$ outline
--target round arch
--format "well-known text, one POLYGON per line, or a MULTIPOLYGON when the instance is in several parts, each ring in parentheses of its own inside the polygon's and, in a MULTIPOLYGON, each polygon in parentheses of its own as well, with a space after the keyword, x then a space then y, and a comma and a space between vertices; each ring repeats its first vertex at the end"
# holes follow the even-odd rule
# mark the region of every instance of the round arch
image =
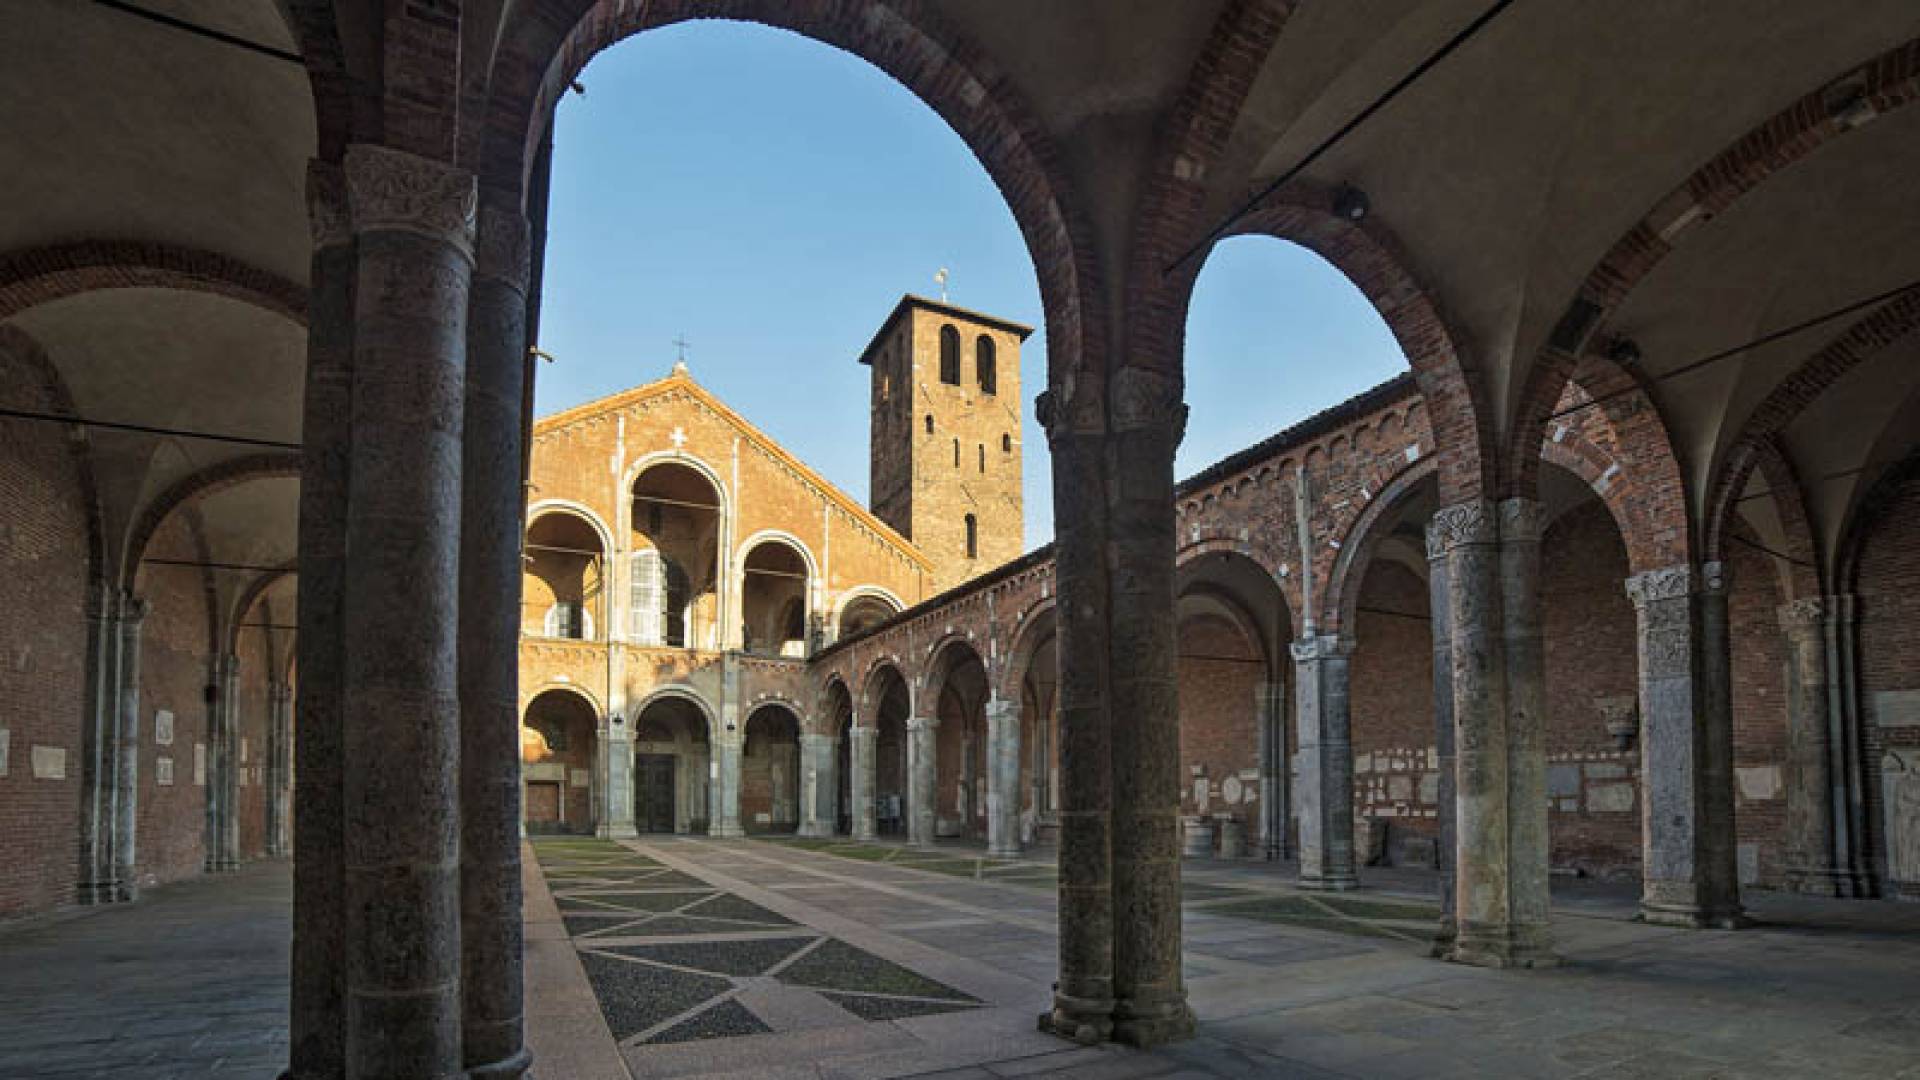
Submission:
MULTIPOLYGON (((831 610, 830 618, 836 639, 848 636, 843 627, 848 610, 861 603, 872 603, 890 608, 889 619, 905 610, 906 605, 891 590, 875 585, 861 585, 842 591, 837 598, 831 610)), ((866 626, 852 631, 857 633, 866 626)))
POLYGON ((1340 542, 1340 553, 1328 578, 1321 613, 1322 625, 1335 634, 1354 625, 1361 581, 1377 546, 1386 532, 1382 526, 1400 519, 1424 488, 1436 482, 1437 462, 1433 457, 1423 457, 1397 474, 1353 520, 1340 542))
POLYGON ((751 650, 752 645, 779 642, 774 651, 786 655, 797 640, 801 654, 808 650, 818 605, 821 579, 817 562, 808 546, 791 532, 779 529, 761 529, 737 544, 730 571, 737 586, 739 622, 742 634, 741 648, 751 650), (769 549, 784 549, 797 557, 804 579, 795 586, 757 579, 754 575, 790 575, 793 571, 750 565, 758 554, 769 549), (789 617, 795 600, 799 604, 797 621, 789 617))
POLYGON ((910 714, 913 705, 914 691, 913 682, 906 675, 906 669, 896 654, 887 653, 876 657, 870 661, 860 680, 860 690, 856 702, 867 714, 870 721, 884 696, 883 681, 890 675, 906 690, 910 714))
POLYGON ((580 518, 592 528, 600 541, 602 548, 609 556, 616 550, 612 532, 598 514, 585 504, 573 500, 561 499, 543 499, 529 506, 526 515, 526 528, 530 530, 537 521, 546 516, 557 514, 566 514, 580 518))
POLYGON ((670 685, 655 688, 632 706, 628 722, 631 728, 636 728, 648 708, 664 700, 671 699, 683 701, 692 705, 706 722, 709 739, 714 740, 718 735, 718 713, 706 699, 692 688, 678 685, 670 685))
POLYGON ((597 794, 601 789, 598 767, 601 709, 589 690, 571 683, 549 682, 529 696, 520 709, 522 759, 521 782, 524 827, 529 834, 592 833, 603 808, 597 794))

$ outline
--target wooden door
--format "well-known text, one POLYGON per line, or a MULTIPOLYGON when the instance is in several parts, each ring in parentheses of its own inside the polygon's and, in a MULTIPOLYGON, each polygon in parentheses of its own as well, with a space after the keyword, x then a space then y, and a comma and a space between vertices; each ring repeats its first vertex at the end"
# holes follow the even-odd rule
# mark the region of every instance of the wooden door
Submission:
POLYGON ((538 833, 558 831, 561 824, 561 785, 553 782, 529 782, 526 786, 525 817, 529 832, 538 833))
POLYGON ((674 755, 654 754, 637 755, 636 772, 636 801, 635 814, 636 828, 643 832, 674 832, 674 784, 676 759, 674 755))

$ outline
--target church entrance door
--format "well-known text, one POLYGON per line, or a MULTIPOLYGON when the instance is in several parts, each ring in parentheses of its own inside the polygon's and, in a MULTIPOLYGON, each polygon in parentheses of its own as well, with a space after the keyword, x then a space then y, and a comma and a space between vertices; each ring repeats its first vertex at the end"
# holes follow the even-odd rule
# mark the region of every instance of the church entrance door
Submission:
POLYGON ((670 833, 674 831, 674 779, 676 768, 676 756, 665 754, 639 754, 636 763, 636 799, 635 816, 636 828, 643 832, 663 832, 670 833))

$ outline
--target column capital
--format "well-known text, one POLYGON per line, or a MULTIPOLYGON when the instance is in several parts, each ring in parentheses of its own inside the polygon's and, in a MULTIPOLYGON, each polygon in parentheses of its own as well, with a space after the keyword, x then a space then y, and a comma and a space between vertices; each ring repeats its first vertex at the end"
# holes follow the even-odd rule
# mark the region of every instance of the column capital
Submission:
POLYGON ((939 717, 924 717, 916 716, 907 718, 906 727, 909 732, 928 731, 938 730, 939 722, 939 717))
POLYGON ((1159 432, 1169 434, 1175 447, 1184 439, 1189 408, 1181 399, 1181 387, 1178 375, 1138 366, 1122 367, 1111 377, 1109 409, 1113 430, 1120 433, 1137 432, 1159 432))
POLYGON ((1649 604, 1690 596, 1693 590, 1694 572, 1686 563, 1633 574, 1625 580, 1625 590, 1637 609, 1645 610, 1649 604))
POLYGON ((825 745, 831 745, 838 741, 834 736, 823 734, 802 732, 799 737, 801 743, 806 746, 819 747, 825 745))
POLYGON ((1020 710, 1020 703, 1014 700, 1001 698, 987 702, 984 707, 986 715, 990 720, 996 718, 1003 719, 1011 717, 1018 717, 1020 710))
POLYGON ((1782 630, 1788 633, 1809 633, 1820 629, 1825 623, 1829 614, 1829 606, 1825 597, 1807 597, 1791 601, 1778 607, 1777 614, 1782 630))
POLYGON ((343 162, 348 200, 354 233, 398 231, 414 233, 448 243, 472 258, 477 214, 477 184, 472 172, 423 156, 371 144, 349 145, 343 162))
POLYGON ((530 247, 530 227, 526 217, 518 208, 490 205, 483 202, 479 209, 475 245, 475 276, 501 282, 524 294, 529 287, 531 258, 530 247))
POLYGON ((1730 579, 1729 568, 1726 563, 1716 560, 1700 563, 1700 589, 1703 593, 1716 594, 1725 594, 1730 589, 1730 579))
POLYGON ((352 238, 352 225, 344 168, 339 164, 312 158, 308 163, 306 192, 310 228, 315 251, 348 243, 352 238))
POLYGON ((1426 529, 1428 558, 1442 558, 1456 548, 1469 545, 1491 545, 1499 541, 1499 522, 1494 505, 1484 500, 1475 500, 1443 507, 1436 511, 1426 529))
POLYGON ((148 614, 149 604, 145 599, 135 594, 129 592, 121 594, 118 603, 118 617, 123 624, 136 629, 148 614))
POLYGON ((1541 540, 1546 518, 1544 504, 1537 500, 1524 498, 1507 498, 1498 504, 1499 527, 1500 537, 1503 541, 1537 543, 1541 540))
POLYGON ((1337 635, 1320 635, 1291 642, 1289 648, 1294 661, 1302 663, 1350 655, 1356 645, 1353 638, 1337 635))
POLYGON ((848 734, 851 741, 857 743, 868 741, 876 738, 877 732, 875 728, 852 725, 848 729, 848 734))

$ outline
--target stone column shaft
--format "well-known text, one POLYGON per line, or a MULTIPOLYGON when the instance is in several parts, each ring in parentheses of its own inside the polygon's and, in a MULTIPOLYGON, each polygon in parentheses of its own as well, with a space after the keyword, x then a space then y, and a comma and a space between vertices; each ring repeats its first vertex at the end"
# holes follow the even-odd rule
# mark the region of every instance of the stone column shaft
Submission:
POLYGON ((463 398, 459 561, 460 839, 460 910, 463 1057, 470 1076, 511 1077, 522 1075, 531 1060, 524 1045, 522 987, 521 789, 517 678, 524 497, 521 481, 525 436, 522 414, 526 390, 526 325, 529 267, 528 224, 516 207, 487 204, 479 214, 474 270, 469 297, 463 398))
POLYGON ((345 1075, 345 935, 343 763, 342 740, 345 703, 345 553, 349 493, 356 252, 340 167, 316 161, 308 169, 308 198, 315 247, 310 272, 307 370, 304 395, 298 553, 300 571, 296 645, 299 680, 293 812, 293 938, 291 954, 290 1075, 297 1080, 332 1080, 345 1075))
POLYGON ((345 169, 357 246, 350 472, 377 481, 353 485, 347 505, 347 550, 354 553, 345 579, 346 677, 344 768, 348 1076, 359 1077, 446 1077, 462 1070, 460 720, 458 624, 464 389, 476 190, 473 175, 433 160, 369 144, 346 150, 345 169))
POLYGON ((876 804, 877 770, 876 747, 876 732, 873 728, 859 726, 857 720, 848 728, 850 769, 849 792, 852 838, 869 842, 877 837, 876 804))
POLYGON ((1830 723, 1828 653, 1830 617, 1826 597, 1796 600, 1778 609, 1786 650, 1786 699, 1788 742, 1786 782, 1789 883, 1794 890, 1821 895, 1850 895, 1840 864, 1836 825, 1841 817, 1835 789, 1842 789, 1830 723))
POLYGON ((1112 720, 1108 695, 1108 584, 1106 575, 1105 440, 1098 432, 1085 430, 1070 406, 1051 389, 1039 397, 1037 413, 1048 431, 1055 512, 1059 674, 1058 703, 1059 790, 1058 919, 1059 974, 1050 1011, 1040 1017, 1041 1028, 1086 1044, 1104 1041, 1112 1033, 1114 924, 1112 885, 1112 720))
POLYGON ((1848 897, 1871 897, 1878 894, 1874 859, 1867 850, 1866 753, 1862 739, 1858 669, 1858 604, 1854 594, 1834 594, 1826 597, 1825 637, 1828 696, 1827 710, 1829 738, 1837 762, 1833 769, 1835 789, 1830 793, 1834 817, 1835 893, 1848 897))
POLYGON ((1287 812, 1291 798, 1287 782, 1287 745, 1284 722, 1283 683, 1263 682, 1255 687, 1255 704, 1258 739, 1259 794, 1260 808, 1258 841, 1265 861, 1275 861, 1287 857, 1287 812))
POLYGON ((598 774, 604 777, 602 791, 604 802, 595 835, 612 838, 632 838, 638 835, 635 820, 635 794, 633 788, 634 751, 630 724, 619 722, 617 714, 609 717, 604 725, 605 733, 596 750, 598 774))
POLYGON ((1540 554, 1545 512, 1538 501, 1510 498, 1500 503, 1499 606, 1506 681, 1506 765, 1509 875, 1509 960, 1516 966, 1548 966, 1557 962, 1551 950, 1549 877, 1550 855, 1547 784, 1545 659, 1540 596, 1540 554))
POLYGON ((908 843, 918 845, 930 845, 935 842, 937 765, 937 737, 938 719, 929 717, 913 717, 908 720, 907 805, 908 843))
POLYGON ((1434 854, 1441 913, 1434 945, 1434 956, 1446 956, 1454 946, 1456 927, 1455 871, 1457 832, 1455 737, 1452 668, 1452 641, 1449 617, 1449 582, 1448 559, 1436 544, 1430 530, 1428 545, 1430 624, 1432 636, 1433 701, 1436 754, 1438 840, 1434 854))
MULTIPOLYGON (((1625 585, 1637 614, 1644 853, 1642 916, 1648 922, 1694 927, 1734 925, 1739 919, 1731 841, 1731 727, 1722 681, 1707 674, 1702 639, 1702 591, 1691 566, 1681 565, 1635 574, 1625 585), (1716 805, 1723 787, 1730 805, 1724 815, 1716 805)), ((1726 623, 1724 589, 1717 586, 1703 590, 1713 611, 1714 637, 1724 641, 1726 623)))
POLYGON ((995 857, 1017 857, 1021 851, 1019 822, 1020 814, 1020 789, 1019 778, 1021 755, 1020 709, 1017 703, 1002 700, 989 702, 986 707, 988 772, 987 779, 988 855, 995 857))
POLYGON ((744 835, 739 812, 741 760, 741 744, 739 736, 733 732, 726 732, 712 747, 711 770, 713 777, 710 792, 711 807, 708 834, 714 837, 738 837, 744 835))
POLYGON ((1148 1047, 1190 1037, 1195 1026, 1182 975, 1180 760, 1174 593, 1175 532, 1173 461, 1187 419, 1177 375, 1131 365, 1110 375, 1107 502, 1109 600, 1108 639, 1113 796, 1112 863, 1114 924, 1114 1038, 1148 1047))
POLYGON ((117 679, 119 624, 111 596, 99 581, 89 591, 87 663, 88 689, 86 723, 81 770, 83 800, 80 817, 82 862, 76 894, 77 904, 88 905, 115 902, 117 886, 113 841, 114 734, 119 708, 117 679))
POLYGON ((265 804, 265 833, 267 856, 276 858, 285 857, 289 849, 289 812, 291 745, 291 690, 285 683, 275 682, 269 688, 269 712, 265 804))
POLYGON ((801 737, 800 818, 798 834, 807 837, 825 838, 833 836, 836 813, 836 740, 831 735, 802 733, 801 737))
POLYGON ((117 719, 113 736, 114 785, 112 802, 114 875, 118 883, 118 900, 136 900, 139 890, 137 854, 139 739, 141 704, 141 640, 147 602, 129 594, 120 600, 119 639, 119 675, 117 719))
POLYGON ((1307 889, 1346 890, 1358 887, 1355 863, 1353 803, 1353 769, 1349 709, 1348 662, 1352 645, 1327 635, 1296 642, 1291 647, 1296 666, 1296 695, 1297 741, 1300 765, 1295 797, 1299 815, 1300 886, 1307 889))
POLYGON ((231 872, 240 865, 239 852, 240 747, 242 720, 239 698, 239 662, 237 656, 228 653, 217 667, 218 695, 216 705, 218 751, 216 755, 219 766, 214 773, 215 787, 209 789, 209 801, 211 828, 208 856, 210 869, 216 872, 231 872))

